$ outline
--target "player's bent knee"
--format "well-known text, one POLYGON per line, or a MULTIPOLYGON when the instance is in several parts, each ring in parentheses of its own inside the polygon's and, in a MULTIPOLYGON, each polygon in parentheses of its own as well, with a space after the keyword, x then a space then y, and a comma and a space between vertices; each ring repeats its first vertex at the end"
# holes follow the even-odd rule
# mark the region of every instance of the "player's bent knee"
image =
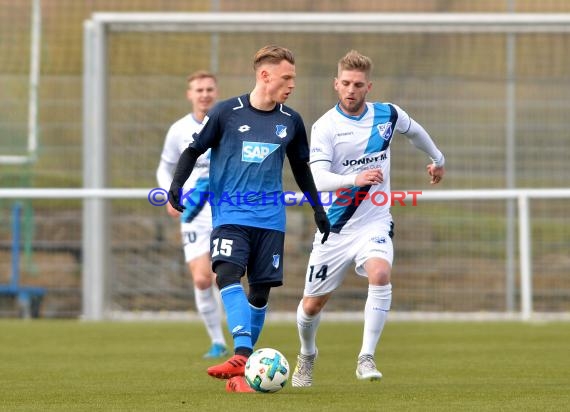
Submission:
POLYGON ((266 284, 255 284, 250 286, 248 297, 248 302, 253 306, 257 308, 262 308, 266 306, 268 302, 269 295, 271 287, 266 284))
POLYGON ((242 277, 245 271, 239 266, 232 263, 226 262, 219 262, 214 268, 216 275, 216 281, 217 285, 220 290, 225 287, 232 284, 240 283, 242 277))
POLYGON ((368 274, 369 284, 377 286, 384 286, 390 283, 391 281, 391 276, 390 271, 381 270, 376 272, 370 273, 368 274))
POLYGON ((391 282, 390 275, 385 275, 387 276, 380 276, 377 283, 375 283, 375 285, 382 286, 388 285, 391 282))
POLYGON ((303 297, 303 310, 306 314, 310 316, 314 316, 321 312, 325 305, 327 300, 328 300, 328 296, 321 296, 317 297, 303 297))
POLYGON ((194 286, 201 290, 207 289, 211 287, 213 282, 212 281, 212 277, 210 276, 206 277, 200 276, 193 276, 193 280, 194 286))
POLYGON ((213 282, 213 279, 210 261, 207 254, 205 258, 201 257, 188 262, 188 267, 191 274, 194 285, 199 289, 206 289, 212 286, 213 282))
POLYGON ((206 289, 212 286, 213 282, 213 277, 208 266, 207 270, 191 270, 192 279, 195 286, 199 289, 206 289))
POLYGON ((383 259, 377 258, 371 258, 365 262, 364 267, 369 280, 369 284, 379 286, 383 286, 389 284, 391 279, 391 267, 390 263, 383 259))

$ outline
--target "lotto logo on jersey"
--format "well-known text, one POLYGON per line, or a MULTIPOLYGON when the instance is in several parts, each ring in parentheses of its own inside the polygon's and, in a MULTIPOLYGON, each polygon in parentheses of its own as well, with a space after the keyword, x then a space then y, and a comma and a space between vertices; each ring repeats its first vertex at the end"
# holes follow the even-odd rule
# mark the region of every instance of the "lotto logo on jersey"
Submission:
POLYGON ((244 141, 242 145, 242 161, 245 162, 257 163, 261 163, 272 153, 277 150, 281 146, 278 144, 255 142, 244 141))

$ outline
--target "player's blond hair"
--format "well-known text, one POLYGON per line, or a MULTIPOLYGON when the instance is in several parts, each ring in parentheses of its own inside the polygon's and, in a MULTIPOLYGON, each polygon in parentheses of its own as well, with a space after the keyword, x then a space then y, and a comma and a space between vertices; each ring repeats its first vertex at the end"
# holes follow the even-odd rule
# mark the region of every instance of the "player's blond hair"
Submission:
POLYGON ((346 70, 351 71, 359 71, 364 72, 367 78, 369 78, 373 67, 372 60, 368 57, 363 55, 355 50, 351 50, 338 61, 338 71, 339 77, 341 72, 346 70))
POLYGON ((254 57, 253 64, 254 70, 257 70, 263 63, 278 64, 284 60, 294 65, 295 63, 295 59, 293 53, 288 49, 280 46, 274 45, 267 45, 257 51, 254 57))
POLYGON ((208 71, 204 70, 199 70, 190 74, 187 78, 187 83, 189 88, 192 81, 199 79, 209 78, 213 79, 216 84, 217 84, 217 80, 216 76, 212 73, 208 71))

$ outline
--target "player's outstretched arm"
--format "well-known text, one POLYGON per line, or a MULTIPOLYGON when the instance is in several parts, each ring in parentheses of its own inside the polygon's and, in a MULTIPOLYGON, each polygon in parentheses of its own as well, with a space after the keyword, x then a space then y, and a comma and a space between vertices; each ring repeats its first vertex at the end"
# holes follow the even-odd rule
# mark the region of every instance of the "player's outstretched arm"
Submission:
POLYGON ((437 147, 430 136, 424 128, 412 119, 410 119, 410 126, 408 130, 404 135, 408 138, 413 145, 428 155, 432 159, 432 164, 428 165, 427 168, 428 173, 431 177, 430 184, 436 184, 441 181, 445 173, 444 163, 445 165, 445 159, 443 154, 437 147))
POLYGON ((169 192, 169 201, 173 208, 180 212, 182 212, 185 208, 180 202, 182 189, 184 184, 190 175, 195 165, 197 160, 201 153, 192 147, 188 147, 181 155, 176 168, 169 192))
POLYGON ((320 243, 324 243, 328 238, 330 231, 330 223, 319 198, 318 194, 312 174, 308 164, 302 161, 290 161, 293 174, 296 182, 303 193, 308 197, 314 211, 314 219, 319 231, 324 234, 320 243))

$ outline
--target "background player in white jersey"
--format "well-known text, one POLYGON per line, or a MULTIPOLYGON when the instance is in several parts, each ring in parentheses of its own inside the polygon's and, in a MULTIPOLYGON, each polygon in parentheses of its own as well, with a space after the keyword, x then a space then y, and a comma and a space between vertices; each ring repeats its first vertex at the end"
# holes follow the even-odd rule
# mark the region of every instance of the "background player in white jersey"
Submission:
MULTIPOLYGON (((216 295, 217 289, 214 285, 214 274, 211 269, 211 260, 209 254, 209 243, 212 226, 210 205, 197 199, 192 205, 188 204, 185 211, 182 215, 167 202, 167 213, 174 218, 180 218, 182 240, 185 258, 193 280, 196 307, 205 325, 212 344, 204 358, 224 357, 228 354, 222 327, 221 304, 216 295)), ((216 76, 206 71, 196 71, 187 78, 187 98, 191 104, 193 111, 175 122, 169 129, 166 136, 160 162, 157 171, 158 185, 168 190, 172 181, 174 170, 181 154, 193 139, 193 134, 199 130, 208 111, 216 101, 218 90, 216 76)), ((196 189, 195 194, 208 191, 210 152, 208 151, 200 157, 192 174, 186 183, 185 190, 196 189)))
POLYGON ((411 143, 430 157, 433 162, 426 167, 432 184, 439 184, 444 174, 444 157, 425 130, 395 104, 366 102, 366 97, 372 86, 370 79, 372 63, 369 58, 353 50, 338 61, 338 76, 333 83, 339 98, 337 105, 322 116, 313 126, 311 136, 311 168, 318 191, 335 191, 327 213, 332 231, 327 242, 321 245, 320 234, 316 233, 306 275, 304 294, 297 311, 297 323, 301 346, 292 380, 293 387, 312 386, 312 372, 317 354, 316 335, 322 309, 332 294, 342 283, 347 267, 354 261, 357 274, 368 278, 368 295, 364 310, 364 329, 362 346, 358 356, 356 373, 357 379, 376 380, 383 376, 376 368, 374 357, 376 348, 391 306, 392 292, 390 277, 393 257, 393 226, 389 202, 383 202, 385 195, 390 199, 390 143, 395 131, 407 137, 411 143))

